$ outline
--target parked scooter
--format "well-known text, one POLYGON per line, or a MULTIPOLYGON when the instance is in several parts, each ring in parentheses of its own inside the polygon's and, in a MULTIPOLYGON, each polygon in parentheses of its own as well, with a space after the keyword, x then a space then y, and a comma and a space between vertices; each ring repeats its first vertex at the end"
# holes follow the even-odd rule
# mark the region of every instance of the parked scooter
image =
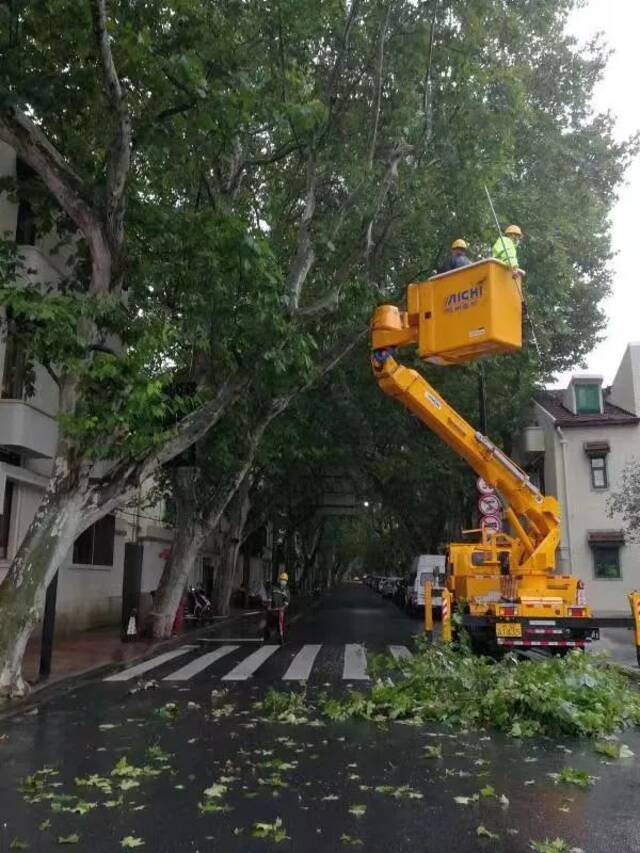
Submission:
POLYGON ((188 613, 191 618, 198 619, 204 619, 210 617, 212 610, 212 606, 211 602, 206 595, 202 587, 198 586, 190 586, 188 590, 188 613))

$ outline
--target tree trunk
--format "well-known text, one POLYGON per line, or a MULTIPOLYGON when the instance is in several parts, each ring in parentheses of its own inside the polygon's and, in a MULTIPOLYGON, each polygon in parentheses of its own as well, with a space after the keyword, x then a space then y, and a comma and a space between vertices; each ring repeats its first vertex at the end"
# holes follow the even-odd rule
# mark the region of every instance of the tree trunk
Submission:
POLYGON ((47 492, 33 520, 5 579, 0 589, 0 697, 23 697, 29 690, 22 677, 22 660, 28 639, 41 616, 47 586, 72 546, 75 539, 95 519, 83 512, 84 495, 79 491, 60 493, 47 492))
POLYGON ((196 470, 192 467, 183 467, 175 470, 173 476, 173 493, 176 504, 176 520, 173 543, 170 556, 166 563, 157 589, 154 595, 152 608, 147 619, 147 631, 153 638, 160 639, 170 637, 178 607, 184 593, 186 582, 192 571, 206 537, 206 519, 203 519, 198 506, 196 490, 196 470))
POLYGON ((228 514, 229 528, 225 535, 225 545, 223 551, 223 559, 215 578, 212 603, 214 611, 217 615, 225 616, 229 614, 231 596, 238 557, 243 538, 243 531, 246 524, 251 504, 249 494, 252 481, 252 477, 248 474, 243 480, 229 505, 228 514))

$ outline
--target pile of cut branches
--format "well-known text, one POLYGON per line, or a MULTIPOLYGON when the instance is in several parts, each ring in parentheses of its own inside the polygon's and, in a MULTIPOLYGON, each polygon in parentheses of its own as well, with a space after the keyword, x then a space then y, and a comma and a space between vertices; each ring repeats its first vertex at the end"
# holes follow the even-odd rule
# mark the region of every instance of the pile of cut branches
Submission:
POLYGON ((640 724, 640 693, 631 686, 624 675, 595 657, 577 651, 564 658, 552 658, 540 661, 523 661, 510 656, 497 663, 487 658, 474 656, 468 650, 419 643, 418 652, 410 659, 395 660, 386 656, 378 656, 368 668, 377 679, 368 691, 350 691, 344 699, 324 698, 321 704, 322 713, 335 721, 356 718, 378 721, 401 720, 415 723, 438 722, 460 727, 492 726, 515 737, 548 736, 585 736, 610 735, 629 726, 640 724))

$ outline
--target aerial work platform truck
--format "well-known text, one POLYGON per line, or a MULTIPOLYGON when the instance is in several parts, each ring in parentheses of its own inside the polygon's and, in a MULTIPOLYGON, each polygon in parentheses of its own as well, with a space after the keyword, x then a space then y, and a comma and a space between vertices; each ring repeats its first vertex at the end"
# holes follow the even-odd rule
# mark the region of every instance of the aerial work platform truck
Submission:
MULTIPOLYGON (((598 637, 602 620, 596 621, 584 597, 583 584, 578 575, 556 573, 556 554, 560 539, 560 505, 554 496, 544 496, 523 470, 488 438, 461 417, 420 373, 396 361, 398 348, 415 346, 421 359, 442 366, 464 364, 483 357, 516 352, 522 348, 523 283, 520 274, 493 257, 408 286, 406 312, 388 304, 377 308, 371 322, 372 370, 381 389, 409 409, 500 495, 509 533, 484 529, 475 532, 477 541, 457 542, 448 545, 446 586, 451 594, 453 608, 478 651, 503 647, 561 650, 584 647, 598 637)), ((640 613, 640 595, 630 595, 633 614, 640 613)), ((631 626, 632 620, 606 620, 607 624, 631 626)), ((636 622, 636 647, 640 646, 640 631, 636 622)))

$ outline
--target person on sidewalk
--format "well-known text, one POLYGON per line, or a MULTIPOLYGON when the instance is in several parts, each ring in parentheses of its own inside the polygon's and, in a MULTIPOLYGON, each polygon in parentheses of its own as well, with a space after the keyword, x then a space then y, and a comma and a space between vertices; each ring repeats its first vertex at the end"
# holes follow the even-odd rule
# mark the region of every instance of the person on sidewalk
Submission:
POLYGON ((267 611, 264 623, 264 640, 269 641, 272 630, 277 629, 280 644, 284 643, 284 624, 285 610, 289 606, 291 599, 290 590, 288 584, 288 574, 285 572, 281 572, 278 577, 278 583, 272 586, 266 602, 267 611))

